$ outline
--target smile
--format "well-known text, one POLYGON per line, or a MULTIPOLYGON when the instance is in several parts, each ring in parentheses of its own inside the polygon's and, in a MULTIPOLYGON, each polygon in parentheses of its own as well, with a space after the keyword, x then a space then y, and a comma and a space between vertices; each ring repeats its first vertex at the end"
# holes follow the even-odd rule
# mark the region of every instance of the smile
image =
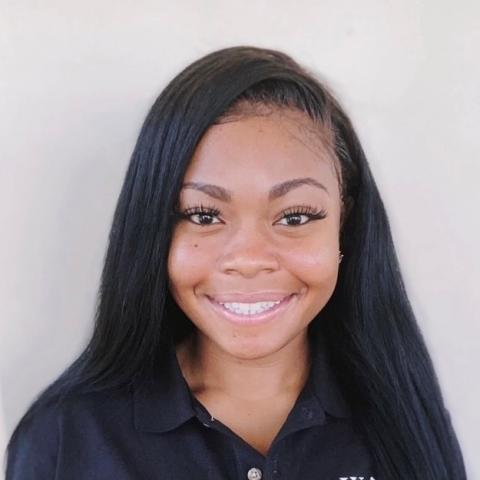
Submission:
POLYGON ((219 303, 223 306, 230 311, 238 314, 245 315, 252 315, 264 312, 269 310, 280 303, 280 301, 262 301, 264 302, 248 303, 234 303, 236 302, 228 303, 219 303))
POLYGON ((237 325, 256 325, 266 323, 279 317, 287 308, 291 304, 293 299, 298 295, 292 294, 277 300, 262 300, 254 302, 242 302, 220 301, 207 297, 215 312, 228 321, 237 325))

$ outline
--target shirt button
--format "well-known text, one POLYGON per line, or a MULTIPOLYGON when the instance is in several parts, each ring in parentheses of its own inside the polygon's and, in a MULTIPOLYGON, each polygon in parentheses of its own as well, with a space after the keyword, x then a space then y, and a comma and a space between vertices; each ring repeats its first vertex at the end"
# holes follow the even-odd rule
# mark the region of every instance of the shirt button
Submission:
POLYGON ((262 477, 262 473, 260 469, 254 467, 249 470, 247 474, 248 480, 260 480, 262 477))
POLYGON ((312 419, 313 415, 313 414, 312 410, 306 407, 302 407, 302 413, 303 417, 309 420, 312 419))

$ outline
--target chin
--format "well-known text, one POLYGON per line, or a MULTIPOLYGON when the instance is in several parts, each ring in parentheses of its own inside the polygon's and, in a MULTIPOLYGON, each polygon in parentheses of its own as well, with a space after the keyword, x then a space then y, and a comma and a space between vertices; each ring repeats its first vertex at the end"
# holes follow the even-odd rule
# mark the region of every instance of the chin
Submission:
POLYGON ((282 341, 279 339, 265 338, 259 335, 250 338, 240 335, 236 335, 227 342, 223 341, 220 343, 220 347, 229 355, 241 360, 253 360, 267 357, 277 352, 289 342, 287 341, 282 341))

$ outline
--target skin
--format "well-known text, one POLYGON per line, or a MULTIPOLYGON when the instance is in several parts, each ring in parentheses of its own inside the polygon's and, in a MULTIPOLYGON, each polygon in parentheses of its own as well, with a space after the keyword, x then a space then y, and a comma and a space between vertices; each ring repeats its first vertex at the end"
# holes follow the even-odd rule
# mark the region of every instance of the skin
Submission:
POLYGON ((179 211, 198 205, 217 208, 221 212, 217 217, 195 215, 179 220, 175 227, 168 262, 170 292, 177 303, 197 328, 195 334, 177 346, 177 357, 183 374, 192 392, 216 419, 220 420, 264 455, 292 408, 308 377, 310 360, 307 327, 328 301, 336 285, 339 263, 340 189, 334 160, 319 136, 312 134, 312 122, 305 114, 292 110, 277 110, 268 115, 251 115, 210 127, 199 142, 183 182, 199 182, 217 185, 231 191, 231 201, 220 200, 194 188, 182 188, 179 200, 179 211), (271 290, 295 294, 288 307, 271 321, 261 325, 234 325, 212 309, 208 296, 234 292, 251 293, 271 290), (291 179, 310 177, 323 185, 325 190, 308 184, 299 186, 274 199, 269 200, 269 190, 274 185, 291 179), (285 212, 297 206, 310 206, 326 212, 326 218, 308 221, 307 215, 285 217, 285 212))

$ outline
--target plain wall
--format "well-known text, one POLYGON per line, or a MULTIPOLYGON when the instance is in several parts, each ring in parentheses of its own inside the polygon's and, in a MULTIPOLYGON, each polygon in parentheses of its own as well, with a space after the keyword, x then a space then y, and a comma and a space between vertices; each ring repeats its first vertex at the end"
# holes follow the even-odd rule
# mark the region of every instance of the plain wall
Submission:
POLYGON ((1 229, 0 374, 2 393, 0 400, 0 447, 2 451, 14 426, 36 394, 50 382, 80 353, 91 333, 95 299, 112 214, 134 143, 147 109, 167 82, 191 61, 218 48, 242 44, 282 49, 319 75, 335 90, 352 118, 364 146, 387 209, 408 290, 432 356, 472 479, 480 478, 479 431, 479 280, 480 205, 479 182, 480 61, 480 3, 472 1, 407 0, 241 1, 135 1, 87 0, 81 1, 1 1, 0 6, 0 179, 1 229))

